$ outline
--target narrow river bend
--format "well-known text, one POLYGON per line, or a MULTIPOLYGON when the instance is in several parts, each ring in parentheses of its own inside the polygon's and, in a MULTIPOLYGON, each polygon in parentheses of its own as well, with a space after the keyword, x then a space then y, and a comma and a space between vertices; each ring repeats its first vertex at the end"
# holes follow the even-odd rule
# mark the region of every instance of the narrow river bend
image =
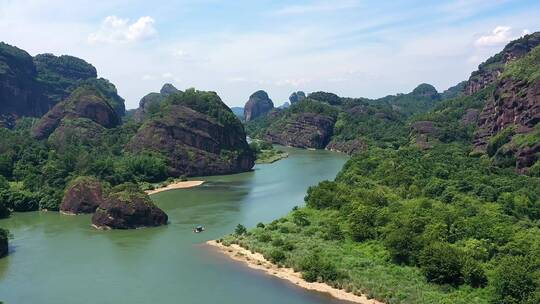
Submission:
POLYGON ((52 212, 36 212, 12 215, 10 219, 0 220, 0 227, 8 228, 14 236, 10 243, 10 255, 0 260, 0 300, 7 304, 34 303, 54 304, 63 303, 131 303, 209 303, 232 304, 255 303, 260 304, 291 303, 341 303, 325 295, 303 290, 286 282, 252 270, 228 259, 202 245, 207 240, 217 238, 233 231, 238 222, 250 227, 259 222, 268 222, 287 214, 293 206, 303 204, 303 198, 308 187, 324 179, 333 179, 347 159, 345 155, 324 151, 310 151, 283 147, 291 154, 289 158, 270 165, 258 165, 253 172, 232 175, 203 178, 208 182, 200 187, 159 193, 151 198, 169 215, 170 224, 164 227, 125 231, 98 231, 90 227, 90 216, 67 216, 52 212), (191 229, 197 224, 204 225, 208 231, 195 235, 191 229))

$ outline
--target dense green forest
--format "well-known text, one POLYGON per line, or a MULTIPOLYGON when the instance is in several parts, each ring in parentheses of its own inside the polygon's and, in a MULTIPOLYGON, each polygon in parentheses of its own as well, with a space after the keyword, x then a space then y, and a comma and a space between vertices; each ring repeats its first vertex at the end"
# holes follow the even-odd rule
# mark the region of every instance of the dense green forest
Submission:
MULTIPOLYGON (((499 79, 470 95, 448 92, 449 99, 437 98, 426 112, 423 105, 408 114, 393 110, 390 102, 375 103, 365 100, 352 100, 348 102, 381 112, 397 115, 379 126, 374 114, 369 116, 371 120, 359 119, 357 114, 347 118, 347 101, 334 98, 323 102, 339 111, 333 136, 362 135, 371 144, 351 158, 333 181, 325 181, 308 189, 304 207, 295 207, 289 215, 267 224, 259 223, 255 229, 245 230, 240 224, 235 233, 220 240, 225 244, 236 243, 253 251, 260 252, 273 263, 299 270, 306 281, 321 281, 357 294, 364 294, 388 303, 472 303, 527 304, 540 303, 540 180, 538 154, 534 154, 540 138, 540 124, 534 120, 519 121, 521 114, 516 114, 514 123, 502 124, 479 116, 491 110, 491 104, 508 107, 536 98, 529 95, 538 87, 540 76, 539 46, 523 57, 506 65, 499 79), (499 129, 494 133, 479 133, 479 128, 486 125, 499 129), (529 168, 519 171, 520 157, 528 161, 529 168), (418 145, 419 136, 430 145, 418 145)), ((265 126, 272 128, 273 121, 265 126)))

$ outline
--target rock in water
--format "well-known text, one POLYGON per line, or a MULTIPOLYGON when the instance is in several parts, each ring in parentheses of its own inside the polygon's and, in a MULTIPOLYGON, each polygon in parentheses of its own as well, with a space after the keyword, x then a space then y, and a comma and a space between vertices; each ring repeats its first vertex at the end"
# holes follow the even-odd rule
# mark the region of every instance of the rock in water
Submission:
POLYGON ((133 229, 143 227, 152 227, 166 225, 168 220, 167 214, 157 207, 153 203, 147 194, 138 189, 137 185, 124 184, 114 188, 121 188, 116 190, 113 189, 113 193, 108 196, 106 200, 99 205, 92 218, 92 225, 101 229, 133 229))
POLYGON ((273 109, 274 109, 274 104, 265 91, 260 90, 252 94, 249 99, 246 103, 244 107, 244 117, 246 122, 253 120, 257 118, 265 115, 273 109))
POLYGON ((8 253, 8 231, 4 229, 0 228, 0 258, 6 256, 8 253))
POLYGON ((254 166, 254 156, 246 140, 246 136, 243 126, 239 120, 214 92, 203 92, 190 89, 170 96, 162 107, 158 115, 147 120, 130 141, 126 149, 132 152, 153 151, 166 156, 168 160, 169 174, 175 176, 192 176, 226 174, 247 171, 254 166))
POLYGON ((64 197, 60 206, 60 211, 72 214, 93 213, 99 205, 104 203, 105 200, 101 183, 93 177, 79 177, 69 185, 65 192, 64 197))

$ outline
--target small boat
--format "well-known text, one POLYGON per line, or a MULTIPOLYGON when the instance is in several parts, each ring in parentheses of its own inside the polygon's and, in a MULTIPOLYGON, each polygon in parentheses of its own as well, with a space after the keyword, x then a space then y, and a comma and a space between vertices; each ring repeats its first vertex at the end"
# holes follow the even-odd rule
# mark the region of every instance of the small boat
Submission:
POLYGON ((194 233, 200 233, 204 231, 206 229, 203 226, 199 225, 200 226, 196 226, 193 230, 194 233))

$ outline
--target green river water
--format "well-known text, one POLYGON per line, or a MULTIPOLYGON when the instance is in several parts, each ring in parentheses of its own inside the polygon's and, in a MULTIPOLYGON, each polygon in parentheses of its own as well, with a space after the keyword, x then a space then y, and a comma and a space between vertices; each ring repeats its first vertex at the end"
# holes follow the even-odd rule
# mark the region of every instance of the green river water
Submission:
POLYGON ((268 303, 343 303, 323 294, 304 290, 284 281, 250 269, 241 263, 232 261, 204 245, 204 241, 217 238, 232 232, 239 222, 251 228, 259 222, 268 222, 287 214, 294 205, 301 205, 308 186, 325 179, 333 179, 347 159, 345 155, 324 151, 313 151, 285 148, 290 154, 289 158, 270 165, 258 165, 253 172, 232 175, 203 178, 208 183, 196 188, 170 191, 157 194, 151 198, 169 215, 169 225, 163 227, 124 231, 99 231, 90 227, 90 216, 67 216, 52 212, 36 212, 13 214, 10 219, 0 220, 0 227, 8 228, 14 236, 10 243, 10 255, 0 260, 0 300, 7 304, 46 303, 203 303, 213 304, 268 303), (207 231, 200 234, 191 233, 195 224, 205 225, 207 231))

